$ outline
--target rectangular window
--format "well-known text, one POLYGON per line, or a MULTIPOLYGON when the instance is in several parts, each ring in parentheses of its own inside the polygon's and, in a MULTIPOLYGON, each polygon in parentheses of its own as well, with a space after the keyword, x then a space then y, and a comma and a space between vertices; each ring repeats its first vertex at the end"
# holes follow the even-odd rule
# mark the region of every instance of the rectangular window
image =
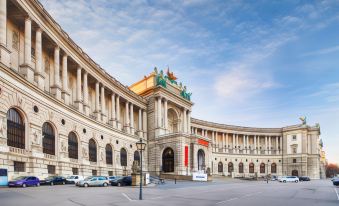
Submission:
POLYGON ((292 137, 293 140, 296 140, 297 138, 296 134, 295 136, 294 134, 292 137))
POLYGON ((23 162, 19 162, 15 161, 14 164, 14 172, 25 172, 25 163, 23 162))
POLYGON ((92 175, 95 176, 97 175, 97 170, 92 170, 92 175))
POLYGON ((78 172, 78 168, 72 168, 72 171, 73 175, 78 175, 79 173, 78 172))
POLYGON ((293 159, 293 163, 296 163, 297 162, 296 159, 293 159))
POLYGON ((113 176, 113 171, 108 171, 108 176, 113 176))
POLYGON ((47 165, 48 174, 55 174, 56 168, 54 165, 47 165))

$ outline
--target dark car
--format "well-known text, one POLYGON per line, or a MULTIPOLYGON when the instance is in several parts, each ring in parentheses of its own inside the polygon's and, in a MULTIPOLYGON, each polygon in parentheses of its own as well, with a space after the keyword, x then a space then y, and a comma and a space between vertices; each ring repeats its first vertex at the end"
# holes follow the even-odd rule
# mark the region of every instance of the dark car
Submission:
POLYGON ((122 177, 111 182, 111 185, 114 186, 131 186, 132 182, 132 177, 130 176, 125 176, 123 177, 122 177))
POLYGON ((338 186, 339 186, 339 178, 337 178, 333 180, 333 185, 338 186))
POLYGON ((299 181, 310 181, 310 178, 306 176, 301 176, 300 178, 299 176, 299 181))
POLYGON ((118 180, 116 179, 120 179, 123 177, 121 176, 111 176, 107 177, 111 185, 112 182, 118 180))
POLYGON ((66 179, 64 177, 58 176, 50 176, 46 178, 45 179, 40 181, 40 184, 43 185, 51 185, 51 186, 59 184, 64 184, 62 185, 66 184, 66 179))
POLYGON ((21 176, 16 178, 11 181, 8 182, 8 186, 11 187, 19 187, 36 186, 40 186, 40 182, 38 178, 33 176, 21 176))

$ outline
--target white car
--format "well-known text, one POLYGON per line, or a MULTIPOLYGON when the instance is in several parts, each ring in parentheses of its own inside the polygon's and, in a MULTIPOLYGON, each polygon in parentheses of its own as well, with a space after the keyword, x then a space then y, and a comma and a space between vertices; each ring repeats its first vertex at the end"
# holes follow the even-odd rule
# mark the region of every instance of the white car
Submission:
POLYGON ((284 183, 289 182, 293 182, 298 183, 299 182, 299 178, 296 176, 284 176, 286 177, 281 177, 279 180, 279 182, 283 182, 284 183))
POLYGON ((76 184, 80 181, 85 179, 84 178, 83 176, 75 175, 71 175, 73 176, 69 176, 66 178, 66 182, 70 184, 76 184))

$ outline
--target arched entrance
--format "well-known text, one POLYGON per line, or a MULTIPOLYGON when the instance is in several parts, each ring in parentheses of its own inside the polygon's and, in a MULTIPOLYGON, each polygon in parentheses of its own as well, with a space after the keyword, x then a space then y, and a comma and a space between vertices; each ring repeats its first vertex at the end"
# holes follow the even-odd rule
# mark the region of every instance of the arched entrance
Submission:
POLYGON ((274 173, 272 174, 277 173, 277 167, 276 163, 272 163, 271 166, 271 173, 274 173))
POLYGON ((244 173, 244 166, 242 162, 240 163, 239 164, 239 173, 244 173))
POLYGON ((220 162, 218 164, 218 172, 221 173, 223 172, 223 164, 224 163, 220 162))
POLYGON ((205 168, 205 154, 203 150, 201 149, 199 149, 198 152, 198 170, 204 170, 205 168))
POLYGON ((234 163, 230 162, 228 164, 228 171, 230 175, 234 170, 233 164, 234 163))
POLYGON ((168 123, 168 127, 169 133, 174 133, 178 132, 178 116, 174 109, 170 108, 168 111, 167 115, 168 123))
POLYGON ((42 138, 43 146, 43 153, 49 154, 51 155, 55 155, 55 135, 54 130, 51 124, 47 122, 45 122, 42 127, 42 131, 43 139, 42 138))
POLYGON ((174 151, 170 148, 166 148, 163 153, 162 156, 162 171, 166 173, 169 172, 174 172, 174 151))
POLYGON ((266 164, 262 163, 260 165, 260 173, 263 174, 265 173, 265 165, 266 164))
POLYGON ((249 166, 249 173, 254 173, 254 163, 250 163, 249 166))
POLYGON ((292 170, 292 176, 298 176, 298 170, 292 170))

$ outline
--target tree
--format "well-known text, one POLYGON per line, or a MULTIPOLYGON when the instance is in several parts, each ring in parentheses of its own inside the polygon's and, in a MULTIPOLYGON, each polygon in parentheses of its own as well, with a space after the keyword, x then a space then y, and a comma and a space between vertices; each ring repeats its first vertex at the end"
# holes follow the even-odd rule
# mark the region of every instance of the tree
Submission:
POLYGON ((339 166, 336 164, 331 163, 327 165, 326 168, 326 177, 327 177, 331 178, 337 175, 338 173, 339 175, 339 166))

